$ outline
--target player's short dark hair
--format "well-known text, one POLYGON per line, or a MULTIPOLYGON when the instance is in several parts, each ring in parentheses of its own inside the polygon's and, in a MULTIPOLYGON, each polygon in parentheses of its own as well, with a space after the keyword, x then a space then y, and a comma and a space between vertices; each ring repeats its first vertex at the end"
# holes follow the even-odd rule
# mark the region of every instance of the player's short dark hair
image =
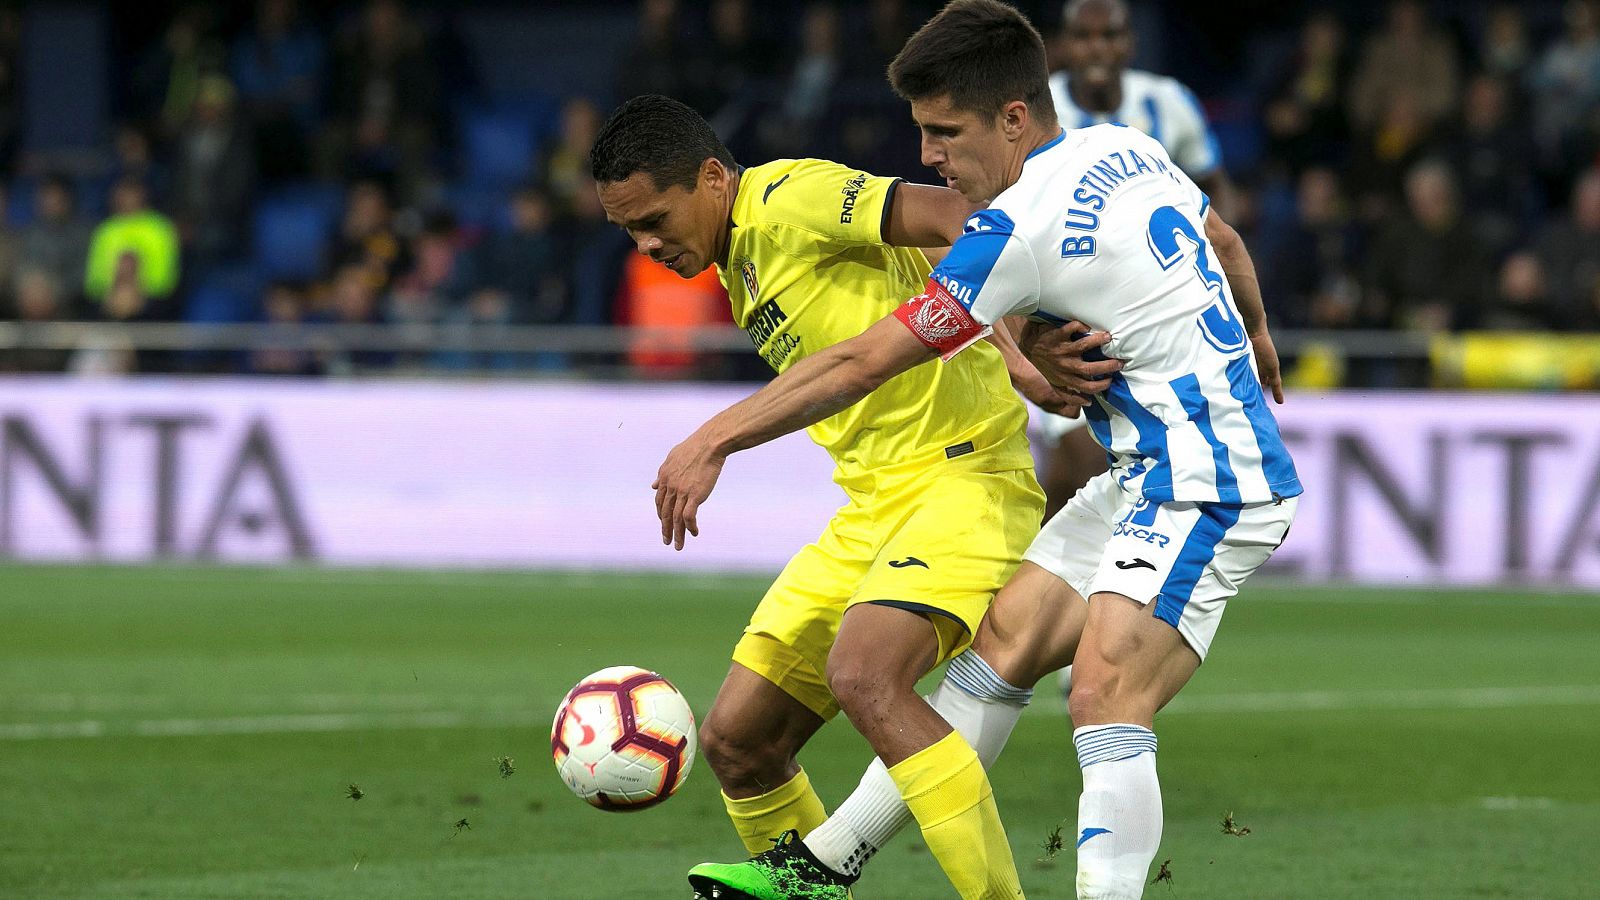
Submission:
POLYGON ((998 0, 953 0, 912 36, 889 66, 888 75, 896 93, 910 102, 946 96, 955 108, 988 116, 998 115, 1008 102, 1023 100, 1033 116, 1047 126, 1056 122, 1044 44, 1038 30, 1015 8, 998 0))
POLYGON ((649 176, 659 191, 675 185, 691 191, 695 188, 699 171, 706 159, 715 157, 731 169, 736 165, 731 153, 699 114, 683 103, 661 95, 640 95, 626 102, 613 113, 600 130, 591 152, 591 175, 600 184, 620 182, 639 172, 649 176))

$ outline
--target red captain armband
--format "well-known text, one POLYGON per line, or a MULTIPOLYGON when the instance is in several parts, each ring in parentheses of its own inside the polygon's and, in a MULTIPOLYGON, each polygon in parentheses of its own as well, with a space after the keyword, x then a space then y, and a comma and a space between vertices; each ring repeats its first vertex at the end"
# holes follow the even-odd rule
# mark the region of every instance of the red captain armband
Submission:
POLYGON ((942 359, 948 361, 957 353, 992 333, 992 327, 981 323, 935 279, 930 278, 924 293, 906 302, 894 311, 894 315, 926 346, 939 353, 942 359))

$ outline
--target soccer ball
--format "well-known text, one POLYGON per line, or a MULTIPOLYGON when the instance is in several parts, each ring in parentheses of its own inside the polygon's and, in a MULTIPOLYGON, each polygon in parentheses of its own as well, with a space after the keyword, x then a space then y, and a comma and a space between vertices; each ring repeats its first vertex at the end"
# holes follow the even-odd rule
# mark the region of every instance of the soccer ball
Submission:
POLYGON ((692 767, 696 750, 695 720, 686 699, 666 679, 653 672, 630 666, 613 666, 596 672, 577 683, 558 707, 551 732, 552 753, 559 776, 578 797, 605 811, 629 811, 647 808, 668 798, 684 783, 692 767))

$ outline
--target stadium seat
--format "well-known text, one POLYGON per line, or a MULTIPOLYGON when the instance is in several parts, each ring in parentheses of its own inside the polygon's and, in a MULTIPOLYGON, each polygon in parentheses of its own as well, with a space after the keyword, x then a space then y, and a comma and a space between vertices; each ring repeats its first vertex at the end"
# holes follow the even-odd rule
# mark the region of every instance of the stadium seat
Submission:
POLYGON ((258 272, 266 278, 312 278, 322 273, 328 240, 336 221, 341 200, 337 189, 308 186, 276 192, 263 199, 256 207, 254 237, 254 258, 258 272))
POLYGON ((25 227, 32 224, 35 216, 34 206, 37 183, 35 179, 25 176, 19 176, 8 183, 5 198, 4 221, 6 226, 14 228, 25 227))
POLYGON ((202 277, 186 299, 184 320, 194 323, 226 323, 255 321, 259 316, 260 284, 248 267, 229 267, 216 270, 202 277))
POLYGON ((511 229, 510 205, 510 197, 507 189, 483 187, 456 184, 445 188, 443 200, 462 225, 472 230, 501 232, 511 229))
POLYGON ((464 174, 471 185, 485 188, 508 187, 528 179, 533 174, 537 148, 534 124, 528 115, 519 111, 499 110, 470 113, 462 117, 461 144, 464 174))

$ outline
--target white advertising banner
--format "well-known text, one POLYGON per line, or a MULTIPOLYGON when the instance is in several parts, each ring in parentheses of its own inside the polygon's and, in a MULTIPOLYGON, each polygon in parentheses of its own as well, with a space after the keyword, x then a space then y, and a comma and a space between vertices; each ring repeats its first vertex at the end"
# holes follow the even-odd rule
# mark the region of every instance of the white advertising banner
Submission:
MULTIPOLYGON (((0 557, 37 560, 131 561, 196 559, 235 562, 309 561, 341 565, 775 570, 816 534, 842 500, 825 453, 798 434, 735 456, 700 516, 702 534, 679 553, 661 545, 649 486, 665 453, 704 419, 750 391, 750 386, 142 379, 97 381, 39 377, 0 379, 0 557)), ((1342 580, 1415 585, 1493 583, 1600 587, 1600 397, 1585 395, 1456 395, 1433 393, 1296 394, 1276 412, 1307 489, 1293 532, 1270 566, 1278 574, 1313 581, 1342 580)))

